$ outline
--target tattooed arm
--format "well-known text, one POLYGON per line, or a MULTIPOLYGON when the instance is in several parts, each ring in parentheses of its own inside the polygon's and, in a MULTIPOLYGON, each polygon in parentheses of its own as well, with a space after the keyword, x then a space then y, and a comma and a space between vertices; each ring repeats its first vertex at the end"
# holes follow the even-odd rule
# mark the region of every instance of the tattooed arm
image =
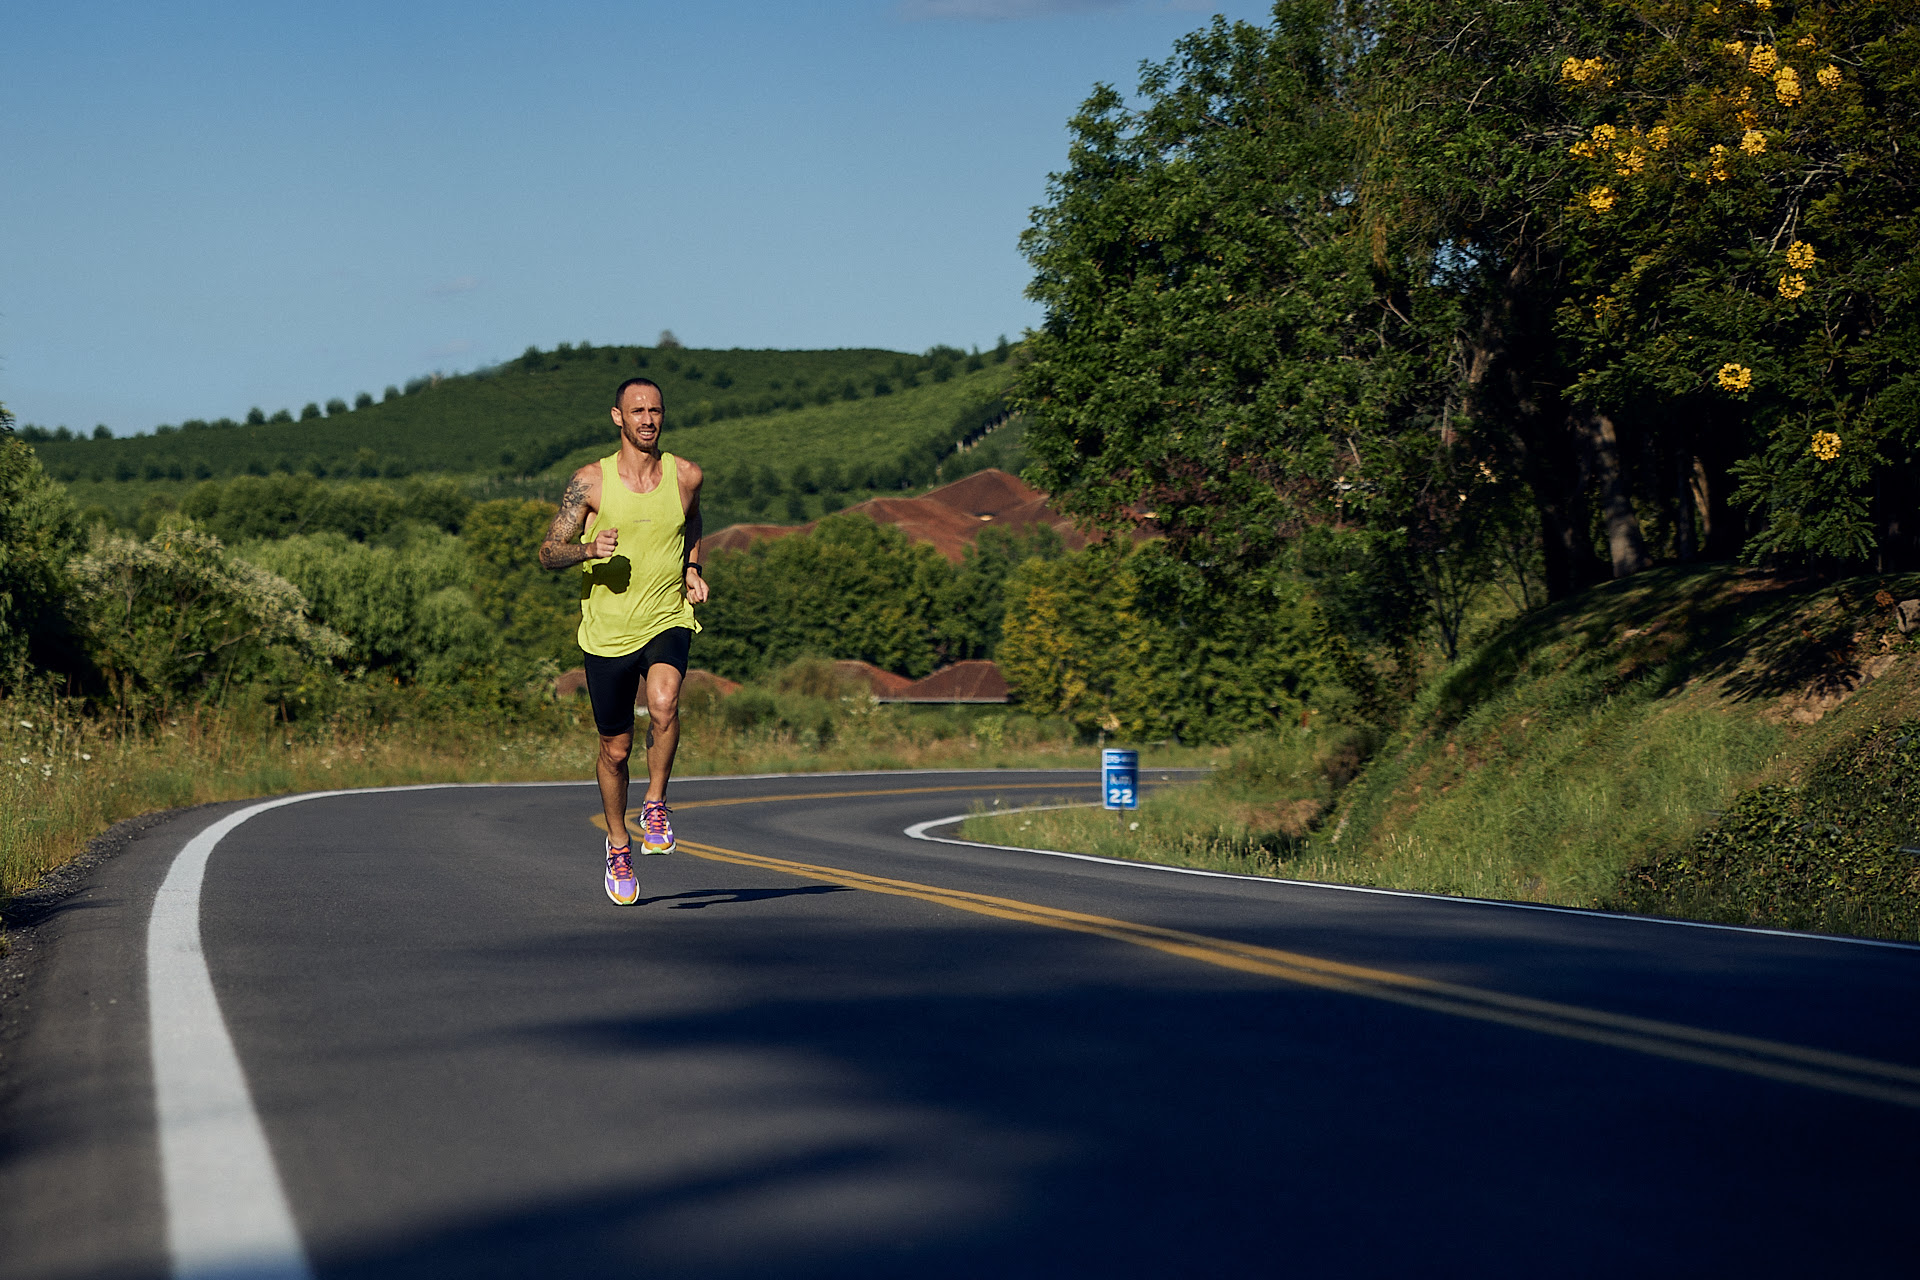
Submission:
POLYGON ((546 569, 560 569, 580 564, 586 560, 612 556, 617 548, 618 529, 606 528, 598 530, 591 544, 577 541, 585 525, 588 513, 595 505, 591 482, 597 479, 597 463, 580 469, 569 481, 558 510, 539 549, 539 563, 546 569))

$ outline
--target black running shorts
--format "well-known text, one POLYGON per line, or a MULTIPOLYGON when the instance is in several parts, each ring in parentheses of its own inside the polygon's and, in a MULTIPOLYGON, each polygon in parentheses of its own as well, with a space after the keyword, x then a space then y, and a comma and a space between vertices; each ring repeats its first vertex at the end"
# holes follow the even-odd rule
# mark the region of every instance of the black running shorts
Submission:
POLYGON ((684 676, 687 670, 692 630, 685 627, 673 627, 656 636, 634 653, 617 657, 603 657, 592 654, 584 654, 585 678, 596 725, 600 735, 612 737, 630 733, 634 728, 636 700, 649 668, 656 663, 667 663, 684 676))

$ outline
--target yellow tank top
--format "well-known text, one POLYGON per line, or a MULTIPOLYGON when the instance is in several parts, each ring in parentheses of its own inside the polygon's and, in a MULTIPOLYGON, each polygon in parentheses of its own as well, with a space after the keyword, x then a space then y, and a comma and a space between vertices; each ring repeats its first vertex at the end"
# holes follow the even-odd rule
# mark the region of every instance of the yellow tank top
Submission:
POLYGON ((605 658, 633 654, 664 630, 684 626, 697 633, 701 628, 683 591, 686 556, 684 532, 685 518, 678 481, 678 460, 672 453, 661 454, 661 482, 647 494, 628 490, 617 473, 618 454, 600 460, 602 484, 599 507, 580 538, 588 543, 602 526, 618 530, 617 550, 613 557, 583 561, 579 644, 584 652, 605 658))

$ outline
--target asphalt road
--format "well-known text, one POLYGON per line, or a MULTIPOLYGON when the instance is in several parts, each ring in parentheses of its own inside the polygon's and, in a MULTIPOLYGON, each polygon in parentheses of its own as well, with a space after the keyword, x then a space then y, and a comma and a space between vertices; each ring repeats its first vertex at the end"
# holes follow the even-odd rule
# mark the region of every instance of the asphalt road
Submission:
POLYGON ((906 827, 995 799, 1008 806, 1095 798, 1092 775, 999 772, 677 781, 678 855, 640 859, 642 904, 619 909, 603 897, 591 786, 491 787, 337 795, 258 812, 212 845, 198 899, 199 951, 156 935, 196 835, 246 804, 176 814, 104 864, 37 929, 25 984, 0 1012, 9 1029, 0 1091, 0 1276, 166 1276, 169 1234, 259 1227, 283 1203, 290 1251, 198 1273, 347 1277, 647 1275, 660 1277, 1911 1274, 1920 1251, 1920 950, 1222 877, 907 839, 906 827), (252 1105, 209 1120, 155 1079, 216 1079, 229 1042, 252 1105), (177 1012, 191 987, 154 976, 203 957, 218 1002, 212 1030, 177 1012), (245 1133, 257 1115, 259 1166, 246 1166, 245 1133))

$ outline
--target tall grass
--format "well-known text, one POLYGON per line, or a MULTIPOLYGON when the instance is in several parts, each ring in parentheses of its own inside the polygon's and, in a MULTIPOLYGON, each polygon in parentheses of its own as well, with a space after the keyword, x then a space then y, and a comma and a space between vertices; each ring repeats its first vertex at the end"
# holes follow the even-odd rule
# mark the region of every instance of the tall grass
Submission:
POLYGON ((1156 778, 1146 759, 1140 776, 1147 792, 1138 810, 1111 812, 1087 806, 1005 813, 977 810, 961 827, 962 838, 1021 847, 1060 849, 1102 856, 1263 875, 1286 875, 1308 846, 1311 826, 1329 805, 1337 789, 1358 768, 1366 745, 1364 736, 1350 730, 1318 730, 1247 740, 1217 760, 1219 768, 1202 783, 1179 783, 1168 777, 1156 778))
POLYGON ((1375 760, 1335 821, 1311 832, 1304 828, 1325 806, 1329 779, 1312 768, 1244 780, 1247 759, 1274 751, 1271 744, 1244 744, 1228 768, 1201 786, 1149 795, 1134 816, 1079 810, 971 817, 962 829, 967 839, 1300 879, 1391 887, 1446 894, 1592 906, 1610 897, 1629 867, 1685 844, 1766 762, 1781 737, 1778 727, 1705 708, 1619 707, 1578 723, 1528 734, 1509 759, 1471 760, 1443 745, 1375 760))

